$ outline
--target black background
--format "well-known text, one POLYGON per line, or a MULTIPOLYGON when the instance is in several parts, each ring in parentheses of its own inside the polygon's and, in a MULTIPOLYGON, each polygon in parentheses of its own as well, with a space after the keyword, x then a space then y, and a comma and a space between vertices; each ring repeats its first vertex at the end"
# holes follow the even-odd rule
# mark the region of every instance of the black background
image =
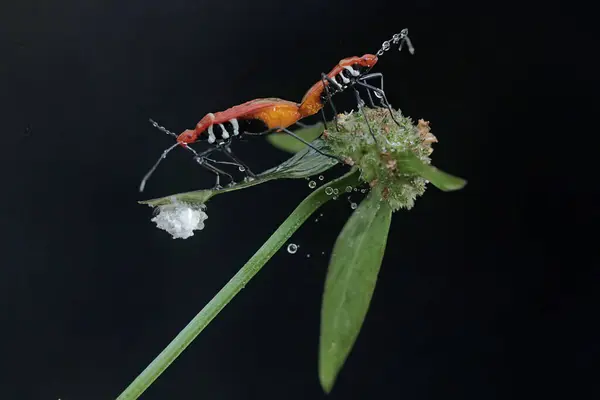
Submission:
MULTIPOLYGON (((411 211, 395 213, 380 279, 363 329, 330 399, 423 399, 594 398, 600 394, 592 373, 600 355, 594 291, 599 279, 593 222, 597 218, 593 92, 597 43, 593 42, 591 13, 572 2, 517 3, 397 2, 282 1, 90 1, 4 2, 0 18, 1 130, 2 230, 0 258, 0 394, 3 399, 113 400, 243 264, 309 191, 306 181, 280 181, 211 200, 206 228, 189 240, 173 240, 150 222, 151 210, 135 201, 213 185, 213 177, 196 167, 185 152, 174 152, 155 174, 143 196, 137 192, 139 180, 170 140, 147 123, 149 116, 177 132, 193 126, 202 116, 260 96, 296 100, 341 58, 376 51, 384 39, 408 26, 417 53, 389 51, 379 62, 389 100, 407 115, 428 120, 439 141, 433 154, 434 165, 470 181, 463 191, 445 194, 431 187, 411 211)), ((317 364, 320 300, 329 251, 350 210, 345 198, 326 206, 318 223, 312 219, 292 238, 301 248, 294 256, 282 249, 149 390, 142 399, 325 399, 318 384, 317 364)), ((260 139, 239 145, 239 153, 256 171, 273 166, 287 157, 260 139)))

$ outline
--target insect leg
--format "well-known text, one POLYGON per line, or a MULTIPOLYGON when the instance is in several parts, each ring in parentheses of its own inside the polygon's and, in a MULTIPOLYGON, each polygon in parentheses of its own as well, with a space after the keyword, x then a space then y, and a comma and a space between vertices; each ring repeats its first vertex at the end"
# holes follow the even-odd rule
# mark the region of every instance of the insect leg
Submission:
POLYGON ((230 179, 230 185, 234 183, 233 177, 228 173, 224 171, 209 163, 203 156, 199 158, 195 158, 196 162, 201 166, 206 169, 212 172, 216 175, 216 183, 212 190, 221 189, 222 187, 220 184, 220 175, 222 174, 226 176, 230 179))
POLYGON ((329 154, 323 152, 310 143, 293 132, 285 128, 281 128, 281 132, 282 131, 298 140, 314 150, 320 154, 336 160, 342 163, 346 162, 345 161, 339 157, 329 154))
MULTIPOLYGON (((330 105, 334 113, 334 121, 336 128, 336 130, 339 130, 338 126, 337 113, 335 106, 333 103, 331 94, 329 90, 328 85, 325 84, 325 81, 329 82, 329 84, 336 86, 334 87, 339 87, 339 84, 338 84, 330 78, 324 73, 322 73, 321 76, 322 82, 326 93, 327 99, 327 101, 330 105)), ((324 112, 323 115, 324 117, 324 112)))
POLYGON ((365 113, 363 108, 364 102, 361 98, 359 93, 357 89, 353 87, 354 92, 356 97, 358 107, 361 113, 362 113, 370 133, 376 145, 378 145, 377 139, 376 138, 374 134, 368 121, 368 119, 365 113))
POLYGON ((262 136, 267 135, 276 131, 277 128, 272 128, 262 132, 248 132, 244 131, 243 133, 244 135, 257 136, 262 136))
POLYGON ((399 122, 395 119, 392 107, 388 101, 384 91, 373 86, 365 83, 363 82, 357 81, 357 84, 366 88, 374 91, 376 93, 380 92, 379 93, 381 96, 382 101, 383 105, 387 108, 393 121, 399 126, 401 126, 399 122))
POLYGON ((216 174, 216 183, 213 189, 217 189, 221 188, 220 183, 220 174, 227 176, 230 180, 230 184, 234 184, 234 179, 232 175, 222 170, 211 164, 207 161, 206 156, 214 152, 219 150, 219 147, 217 146, 210 148, 199 153, 195 150, 189 146, 185 146, 185 148, 194 154, 194 159, 199 165, 208 170, 216 174))
POLYGON ((245 173, 254 179, 256 176, 245 163, 236 156, 235 155, 232 151, 229 144, 227 144, 227 145, 220 148, 221 153, 222 152, 228 157, 234 161, 234 163, 240 167, 244 168, 245 173))
POLYGON ((323 108, 320 109, 320 110, 323 120, 325 130, 328 130, 328 127, 325 113, 323 108))
POLYGON ((373 99, 369 90, 366 91, 369 99, 370 106, 371 108, 375 108, 375 105, 373 99))
POLYGON ((388 106, 384 103, 384 99, 381 93, 382 92, 384 92, 384 87, 383 74, 381 73, 371 73, 358 78, 358 81, 362 81, 361 82, 366 84, 366 80, 375 78, 379 78, 380 80, 380 85, 379 89, 381 92, 375 91, 374 89, 374 92, 375 96, 379 99, 384 107, 388 106))

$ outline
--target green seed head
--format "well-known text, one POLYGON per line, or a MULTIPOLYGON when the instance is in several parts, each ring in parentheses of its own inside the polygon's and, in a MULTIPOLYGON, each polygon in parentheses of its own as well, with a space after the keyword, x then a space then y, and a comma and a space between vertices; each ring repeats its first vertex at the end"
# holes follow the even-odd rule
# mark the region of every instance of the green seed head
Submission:
POLYGON ((430 132, 428 122, 421 120, 415 125, 409 117, 404 117, 400 111, 392 110, 393 114, 386 108, 364 108, 367 120, 362 113, 355 112, 338 115, 339 130, 330 127, 323 136, 332 152, 346 160, 348 164, 357 166, 361 173, 361 179, 380 192, 382 197, 394 211, 402 208, 411 209, 416 198, 424 193, 427 181, 409 168, 404 161, 408 152, 413 153, 425 163, 430 164, 431 144, 438 141, 430 132))

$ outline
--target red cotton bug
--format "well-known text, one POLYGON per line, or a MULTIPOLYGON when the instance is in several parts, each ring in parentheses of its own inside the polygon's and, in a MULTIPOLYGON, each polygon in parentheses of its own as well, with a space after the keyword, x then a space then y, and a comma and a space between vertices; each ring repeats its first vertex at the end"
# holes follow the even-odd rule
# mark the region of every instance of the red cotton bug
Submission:
MULTIPOLYGON (((233 154, 230 146, 232 139, 244 135, 264 135, 274 132, 284 132, 324 155, 342 161, 339 157, 324 153, 286 128, 302 119, 321 111, 325 120, 323 109, 325 103, 329 103, 334 111, 334 118, 337 126, 337 112, 330 97, 351 87, 354 91, 360 111, 364 114, 363 109, 364 102, 355 86, 366 88, 372 106, 374 106, 370 91, 374 93, 389 110, 394 120, 392 110, 383 90, 383 75, 379 73, 369 73, 381 55, 390 48, 392 41, 395 45, 400 41, 399 50, 406 43, 411 54, 414 54, 414 49, 408 37, 408 30, 404 29, 389 40, 385 41, 376 55, 366 54, 361 57, 351 57, 343 59, 327 74, 322 73, 321 80, 316 83, 306 92, 300 104, 277 98, 265 98, 252 100, 220 112, 206 114, 196 125, 195 129, 188 129, 178 135, 150 120, 156 128, 176 138, 176 143, 163 152, 161 156, 142 180, 139 190, 143 191, 147 181, 163 159, 176 147, 180 146, 192 152, 197 163, 216 175, 215 188, 220 188, 220 174, 227 175, 233 184, 233 177, 213 164, 225 164, 236 165, 251 178, 255 177, 251 170, 233 154), (241 128, 241 122, 259 121, 268 129, 254 133, 241 128), (202 138, 206 140, 212 147, 199 153, 189 146, 202 138), (207 157, 218 150, 233 161, 231 162, 217 161, 207 157), (368 84, 364 81, 374 78, 380 78, 380 88, 368 84), (219 125, 219 134, 215 133, 215 125, 219 125), (230 125, 229 131, 224 125, 230 125)), ((367 121, 370 133, 376 143, 376 138, 367 121)))
MULTIPOLYGON (((364 114, 363 110, 364 102, 361 98, 356 86, 366 88, 371 107, 374 107, 371 91, 390 112, 392 118, 398 124, 393 115, 392 109, 383 89, 383 75, 379 73, 369 73, 377 62, 379 57, 389 50, 392 44, 400 44, 398 50, 401 51, 405 42, 410 53, 414 55, 414 48, 408 36, 408 29, 403 29, 400 33, 394 34, 391 40, 386 40, 376 54, 366 54, 361 57, 351 57, 343 59, 327 74, 321 73, 321 80, 317 82, 305 93, 300 106, 300 112, 304 117, 315 114, 320 110, 323 114, 323 119, 326 120, 323 110, 325 103, 329 103, 333 109, 335 122, 337 128, 337 112, 331 98, 336 94, 344 91, 349 88, 353 89, 359 109, 364 114), (380 81, 379 88, 365 82, 377 77, 380 81)), ((375 137, 365 116, 372 138, 376 141, 375 137)))
POLYGON ((215 188, 220 188, 220 175, 227 175, 233 184, 232 176, 214 165, 215 163, 235 165, 247 173, 250 178, 256 177, 245 164, 232 153, 231 146, 232 139, 245 135, 263 135, 273 132, 285 132, 322 154, 340 160, 339 158, 324 153, 286 128, 300 121, 303 116, 300 112, 299 104, 278 98, 263 98, 249 101, 220 112, 206 114, 196 125, 195 129, 187 129, 178 135, 150 120, 155 127, 172 136, 176 139, 176 143, 163 152, 161 156, 141 181, 139 191, 143 191, 147 181, 163 159, 176 147, 180 146, 192 152, 197 163, 216 175, 216 181, 215 188), (244 130, 242 125, 255 121, 262 123, 266 130, 254 133, 244 130), (202 140, 206 140, 212 147, 199 153, 189 146, 202 140), (218 150, 233 161, 231 162, 217 161, 207 157, 218 150), (218 125, 218 131, 214 128, 218 125))

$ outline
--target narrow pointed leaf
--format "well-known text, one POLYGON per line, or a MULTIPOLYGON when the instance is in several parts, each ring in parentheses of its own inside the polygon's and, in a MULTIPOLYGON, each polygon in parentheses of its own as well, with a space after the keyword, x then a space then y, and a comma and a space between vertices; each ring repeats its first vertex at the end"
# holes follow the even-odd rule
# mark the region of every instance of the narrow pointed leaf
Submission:
POLYGON ((402 157, 405 168, 411 169, 439 189, 443 191, 453 191, 462 189, 466 185, 467 181, 463 179, 447 173, 431 165, 427 164, 422 161, 412 152, 405 152, 402 157))
MULTIPOLYGON (((259 174, 253 181, 236 183, 235 185, 216 190, 210 189, 200 190, 176 194, 160 198, 152 199, 138 202, 141 204, 146 204, 153 207, 172 203, 174 200, 192 205, 204 204, 211 198, 217 195, 243 189, 267 182, 276 179, 299 179, 322 173, 335 165, 338 161, 319 153, 310 147, 306 147, 278 166, 270 169, 259 174)), ((328 150, 323 140, 318 139, 310 143, 317 148, 325 153, 328 150)))
MULTIPOLYGON (((292 153, 296 153, 307 146, 303 143, 290 135, 283 133, 273 133, 266 137, 267 141, 277 148, 292 153)), ((294 131, 295 134, 310 143, 321 135, 324 130, 324 123, 317 123, 294 131)))
POLYGON ((328 393, 332 388, 336 378, 355 342, 364 320, 372 297, 385 250, 392 212, 388 204, 380 199, 380 193, 373 189, 346 223, 336 241, 328 268, 321 314, 321 330, 319 354, 319 375, 322 387, 328 393))

